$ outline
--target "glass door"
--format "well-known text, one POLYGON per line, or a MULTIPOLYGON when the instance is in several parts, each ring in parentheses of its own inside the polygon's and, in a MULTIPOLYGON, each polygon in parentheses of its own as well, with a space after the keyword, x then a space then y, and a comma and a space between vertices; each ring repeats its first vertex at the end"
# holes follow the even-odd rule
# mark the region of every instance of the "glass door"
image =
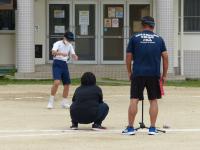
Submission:
POLYGON ((127 36, 128 39, 134 34, 142 31, 141 20, 142 17, 152 15, 151 10, 150 0, 146 0, 145 2, 145 0, 141 1, 138 0, 138 3, 136 0, 135 2, 129 1, 128 4, 128 12, 127 10, 128 14, 127 22, 128 28, 127 27, 128 31, 127 36))
POLYGON ((76 37, 75 44, 75 48, 76 52, 79 57, 79 59, 78 63, 92 63, 92 62, 96 63, 96 48, 97 50, 96 43, 96 4, 86 3, 82 3, 78 2, 74 4, 74 10, 75 18, 74 22, 75 26, 75 33, 76 37))
POLYGON ((102 1, 101 8, 102 21, 101 30, 101 51, 102 56, 101 56, 103 65, 104 64, 117 64, 124 63, 125 53, 125 41, 124 37, 126 36, 125 27, 126 14, 125 13, 126 11, 125 2, 116 0, 114 1, 110 1, 106 0, 108 1, 102 1))
POLYGON ((50 1, 48 5, 48 13, 49 11, 48 22, 49 26, 48 27, 48 35, 49 33, 48 40, 49 50, 48 52, 49 56, 49 60, 52 60, 53 58, 51 54, 51 52, 54 42, 55 42, 62 39, 65 32, 70 30, 70 4, 63 1, 50 1))

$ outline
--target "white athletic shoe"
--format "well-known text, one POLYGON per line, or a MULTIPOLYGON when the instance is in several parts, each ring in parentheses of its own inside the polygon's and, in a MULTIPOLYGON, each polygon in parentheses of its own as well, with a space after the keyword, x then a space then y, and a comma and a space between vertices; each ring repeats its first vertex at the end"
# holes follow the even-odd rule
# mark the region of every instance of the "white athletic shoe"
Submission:
POLYGON ((54 108, 53 105, 54 101, 53 100, 49 100, 47 107, 49 109, 53 109, 54 108))
POLYGON ((61 104, 61 108, 68 109, 69 109, 71 105, 69 101, 63 100, 62 100, 61 104))

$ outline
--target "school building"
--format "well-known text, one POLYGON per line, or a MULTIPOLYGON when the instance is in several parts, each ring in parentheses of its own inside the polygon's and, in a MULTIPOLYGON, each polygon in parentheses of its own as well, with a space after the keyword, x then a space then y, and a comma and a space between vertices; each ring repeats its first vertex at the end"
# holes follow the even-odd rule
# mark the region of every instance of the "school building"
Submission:
POLYGON ((156 22, 155 32, 163 37, 166 43, 169 55, 169 73, 171 77, 181 76, 187 78, 200 78, 200 0, 0 0, 0 68, 8 67, 18 69, 14 77, 23 79, 34 78, 51 78, 51 66, 52 62, 51 49, 54 42, 62 38, 64 31, 70 31, 74 32, 76 36, 75 47, 75 51, 79 57, 79 61, 70 63, 69 66, 72 78, 80 77, 83 72, 88 71, 92 71, 99 77, 106 78, 127 79, 127 73, 125 64, 126 48, 131 35, 140 31, 141 27, 140 20, 142 16, 150 15, 154 17, 156 22))

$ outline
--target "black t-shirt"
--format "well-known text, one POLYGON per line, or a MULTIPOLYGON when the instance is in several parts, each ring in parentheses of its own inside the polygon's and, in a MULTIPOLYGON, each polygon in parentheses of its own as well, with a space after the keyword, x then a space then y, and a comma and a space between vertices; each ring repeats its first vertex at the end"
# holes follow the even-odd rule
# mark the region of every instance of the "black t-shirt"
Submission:
POLYGON ((101 88, 95 85, 91 86, 81 86, 77 88, 73 96, 72 101, 73 102, 70 108, 71 117, 74 119, 72 120, 80 123, 89 123, 93 122, 97 115, 98 109, 100 103, 103 103, 103 96, 101 88))

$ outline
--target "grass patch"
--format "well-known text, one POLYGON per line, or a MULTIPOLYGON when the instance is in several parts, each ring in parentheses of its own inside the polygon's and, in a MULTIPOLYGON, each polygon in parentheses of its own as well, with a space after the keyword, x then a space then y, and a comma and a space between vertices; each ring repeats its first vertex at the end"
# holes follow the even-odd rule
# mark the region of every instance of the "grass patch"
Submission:
MULTIPOLYGON (((17 85, 31 84, 36 85, 50 85, 54 82, 50 79, 46 80, 22 80, 12 79, 4 77, 0 77, 0 85, 16 84, 17 85)), ((105 78, 101 78, 103 79, 97 79, 97 85, 106 86, 129 86, 130 84, 130 82, 126 80, 117 80, 105 78)), ((166 86, 186 87, 200 87, 200 80, 184 80, 180 81, 167 81, 166 86)), ((80 79, 72 79, 71 81, 72 85, 80 85, 80 79)))
MULTIPOLYGON (((50 79, 38 80, 24 79, 25 80, 17 79, 11 79, 3 77, 0 77, 0 85, 6 85, 10 84, 23 85, 29 84, 38 85, 51 85, 53 82, 54 81, 50 79)), ((80 83, 80 79, 72 79, 72 84, 74 85, 78 85, 80 83)))
POLYGON ((184 87, 200 87, 200 80, 184 80, 180 81, 167 81, 167 84, 165 85, 169 86, 184 87))

